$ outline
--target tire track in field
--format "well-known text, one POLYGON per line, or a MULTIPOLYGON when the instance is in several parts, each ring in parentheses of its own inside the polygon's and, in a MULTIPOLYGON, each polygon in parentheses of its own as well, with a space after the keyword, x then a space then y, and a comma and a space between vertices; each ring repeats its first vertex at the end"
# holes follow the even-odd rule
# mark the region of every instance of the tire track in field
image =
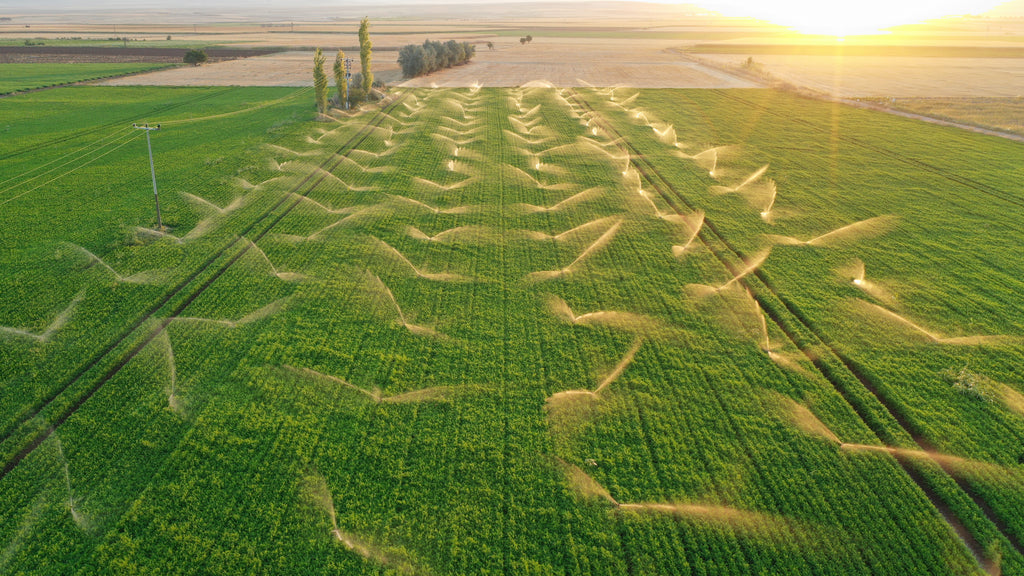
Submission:
POLYGON ((22 419, 0 438, 0 443, 8 441, 21 426, 37 417, 48 407, 58 400, 62 394, 79 381, 85 373, 105 359, 118 347, 123 344, 170 301, 234 247, 241 244, 241 248, 208 279, 160 321, 159 326, 129 351, 56 418, 52 420, 46 430, 40 432, 9 460, 0 471, 0 481, 50 436, 153 340, 165 330, 169 323, 191 304, 286 216, 339 165, 347 159, 350 152, 364 142, 387 117, 389 112, 401 103, 404 97, 400 97, 378 112, 377 116, 339 147, 338 151, 322 162, 317 170, 312 171, 271 207, 242 230, 235 239, 215 253, 141 316, 137 321, 116 340, 95 356, 55 393, 39 404, 37 409, 22 419), (250 241, 246 236, 277 209, 288 202, 291 197, 295 199, 250 241), (309 187, 303 195, 298 192, 308 183, 309 187))
MULTIPOLYGON (((763 272, 758 270, 754 273, 782 303, 785 308, 819 339, 882 405, 919 447, 926 451, 937 451, 931 443, 909 419, 896 402, 886 397, 877 389, 876 378, 851 358, 839 352, 834 342, 818 329, 814 325, 790 299, 781 296, 763 272)), ((870 144, 851 136, 836 136, 837 139, 923 170, 986 195, 1024 208, 1024 201, 1011 197, 1008 193, 969 178, 949 173, 938 167, 880 146, 870 144)), ((949 463, 936 462, 974 502, 1003 534, 1019 554, 1024 555, 1024 546, 1018 537, 1009 537, 1014 533, 979 493, 964 480, 954 474, 949 463)), ((788 121, 798 123, 821 133, 825 131, 811 121, 779 112, 768 107, 722 91, 715 91, 716 95, 788 121)), ((737 257, 742 255, 723 236, 716 231, 717 236, 737 257)), ((673 190, 676 195, 683 198, 677 191, 673 190)))
MULTIPOLYGON (((815 337, 818 342, 808 342, 794 331, 790 323, 770 301, 745 278, 739 280, 752 294, 769 318, 805 356, 853 409, 858 416, 878 438, 887 444, 891 444, 892 436, 855 396, 835 372, 814 349, 819 343, 836 358, 848 374, 854 377, 906 435, 924 452, 933 448, 917 431, 895 403, 879 393, 878 388, 862 368, 851 359, 838 351, 833 342, 827 339, 791 301, 782 297, 763 271, 758 269, 751 273, 796 321, 797 326, 815 337)), ((657 169, 636 147, 627 140, 574 91, 570 90, 569 95, 578 105, 593 112, 595 120, 611 139, 617 141, 619 149, 630 154, 631 164, 677 214, 683 215, 696 209, 657 169)), ((950 506, 940 497, 923 476, 906 458, 897 456, 896 461, 910 478, 922 491, 955 533, 960 536, 980 565, 985 566, 985 548, 952 511, 950 506)), ((933 460, 978 507, 986 518, 1018 553, 1024 556, 1024 547, 1015 539, 1009 536, 1012 532, 987 503, 968 485, 953 474, 948 464, 933 460)), ((743 261, 743 253, 735 248, 709 219, 705 218, 704 226, 710 233, 701 232, 698 237, 702 243, 734 277, 742 271, 715 248, 713 244, 719 243, 726 248, 727 253, 743 261)))
MULTIPOLYGON (((30 145, 18 150, 0 156, 0 160, 6 160, 20 155, 77 139, 100 131, 104 129, 128 123, 139 118, 137 114, 93 127, 80 130, 60 137, 30 145)), ((196 104, 228 93, 240 87, 230 87, 225 89, 200 95, 194 99, 158 106, 143 114, 147 115, 162 113, 184 106, 196 104)))

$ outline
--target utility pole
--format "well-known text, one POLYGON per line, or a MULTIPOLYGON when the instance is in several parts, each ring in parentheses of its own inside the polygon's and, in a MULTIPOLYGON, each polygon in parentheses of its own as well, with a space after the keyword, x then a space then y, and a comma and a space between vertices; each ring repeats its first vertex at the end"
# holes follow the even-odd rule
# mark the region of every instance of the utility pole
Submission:
POLYGON ((344 61, 345 71, 346 93, 347 96, 345 104, 345 108, 347 111, 350 107, 351 94, 350 89, 350 81, 352 77, 351 69, 355 59, 349 58, 345 58, 344 61))
POLYGON ((149 156, 153 188, 156 206, 157 226, 157 230, 163 230, 159 201, 152 150, 150 138, 150 132, 161 128, 159 124, 154 127, 150 127, 148 123, 141 126, 133 124, 134 128, 146 131, 147 145, 149 156))

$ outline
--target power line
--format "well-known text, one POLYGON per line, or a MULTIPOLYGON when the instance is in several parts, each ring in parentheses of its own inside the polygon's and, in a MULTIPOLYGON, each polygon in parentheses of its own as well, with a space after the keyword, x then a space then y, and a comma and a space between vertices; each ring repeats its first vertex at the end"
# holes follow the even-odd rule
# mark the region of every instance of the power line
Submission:
POLYGON ((90 164, 128 144, 135 139, 131 138, 112 149, 75 167, 68 171, 36 186, 26 191, 0 202, 1 205, 8 203, 44 186, 64 177, 65 176, 72 173, 85 166, 90 164))
POLYGON ((70 156, 79 155, 79 156, 39 174, 32 176, 25 180, 10 186, 6 189, 0 190, 0 194, 3 194, 63 167, 115 143, 118 136, 124 137, 128 132, 122 130, 103 137, 74 151, 68 153, 60 157, 30 169, 18 175, 9 178, 0 182, 0 186, 12 181, 22 178, 38 170, 69 157, 70 156), (113 141, 99 145, 100 142, 113 139, 113 141))

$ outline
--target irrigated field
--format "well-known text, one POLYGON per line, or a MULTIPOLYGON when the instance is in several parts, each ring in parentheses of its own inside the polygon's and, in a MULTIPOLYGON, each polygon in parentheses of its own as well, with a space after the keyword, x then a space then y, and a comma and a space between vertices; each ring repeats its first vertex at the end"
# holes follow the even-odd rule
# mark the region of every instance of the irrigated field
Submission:
POLYGON ((520 89, 403 90, 381 107, 316 123, 307 89, 75 88, 0 100, 0 124, 19 134, 0 141, 0 518, 0 573, 588 574, 1024 574, 1024 376, 1024 311, 1019 144, 764 90, 555 89, 540 84, 520 89), (155 230, 146 153, 133 121, 163 124, 152 136, 167 232, 155 230))
POLYGON ((3 63, 0 67, 0 94, 90 80, 139 72, 166 67, 166 64, 53 64, 39 65, 35 64, 3 63))

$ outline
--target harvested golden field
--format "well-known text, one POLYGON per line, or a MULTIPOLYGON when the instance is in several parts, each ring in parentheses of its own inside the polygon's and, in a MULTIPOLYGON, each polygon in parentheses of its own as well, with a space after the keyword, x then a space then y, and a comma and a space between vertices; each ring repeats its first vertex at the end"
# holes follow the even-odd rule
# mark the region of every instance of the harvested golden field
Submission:
MULTIPOLYGON (((290 51, 270 55, 215 63, 198 66, 189 66, 165 70, 160 74, 148 74, 110 79, 99 84, 109 86, 149 85, 156 86, 312 86, 313 53, 304 51, 290 51)), ((372 64, 376 78, 388 83, 398 81, 401 76, 396 60, 397 52, 380 52, 372 64)), ((350 55, 358 60, 358 52, 350 55)), ((334 54, 328 54, 332 62, 334 54)), ((359 69, 357 62, 355 69, 359 69)))
POLYGON ((912 97, 1014 97, 1024 95, 1024 59, 1008 58, 949 58, 927 57, 916 58, 872 56, 846 57, 761 54, 700 54, 698 59, 729 67, 739 67, 749 56, 771 77, 799 86, 845 98, 912 97))
POLYGON ((538 79, 562 87, 594 85, 599 87, 616 85, 658 88, 753 88, 754 83, 710 67, 686 60, 669 49, 674 42, 617 39, 571 38, 536 38, 531 44, 521 45, 517 39, 502 38, 494 40, 495 50, 478 46, 477 55, 472 63, 408 81, 402 85, 410 87, 466 87, 476 85, 503 87, 519 86, 538 79))
MULTIPOLYGON (((519 86, 534 81, 547 81, 559 86, 614 85, 659 88, 748 88, 756 84, 716 69, 683 59, 668 48, 672 42, 613 39, 557 39, 539 38, 527 45, 521 45, 516 38, 494 38, 495 50, 489 50, 482 44, 477 47, 477 55, 471 63, 407 81, 402 85, 410 87, 466 87, 476 85, 499 87, 519 86)), ((151 74, 106 80, 101 84, 111 86, 140 85, 169 86, 312 86, 312 53, 307 51, 290 51, 277 54, 161 71, 151 74)), ((376 51, 373 63, 374 77, 390 84, 403 82, 395 51, 376 51)), ((357 58, 359 53, 352 52, 347 56, 357 58)), ((359 71, 358 61, 354 70, 359 71)))

